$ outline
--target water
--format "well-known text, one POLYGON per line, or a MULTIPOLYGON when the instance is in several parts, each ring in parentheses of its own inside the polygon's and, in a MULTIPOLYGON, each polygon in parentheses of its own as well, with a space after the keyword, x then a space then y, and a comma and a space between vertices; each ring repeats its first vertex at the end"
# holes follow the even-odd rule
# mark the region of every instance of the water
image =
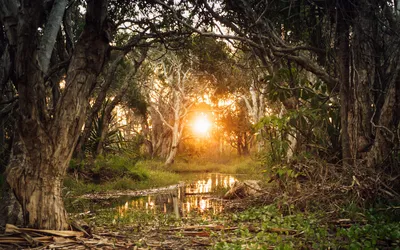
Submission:
POLYGON ((130 194, 120 194, 116 198, 112 196, 108 199, 98 200, 92 200, 82 206, 78 205, 82 200, 72 205, 68 210, 72 212, 82 212, 88 210, 97 212, 105 209, 114 208, 116 213, 121 217, 132 211, 137 211, 158 214, 156 213, 173 214, 178 217, 185 217, 192 213, 210 213, 215 214, 219 213, 223 210, 225 201, 215 196, 216 192, 222 194, 233 185, 237 178, 231 175, 215 173, 209 174, 202 174, 198 176, 197 180, 185 183, 183 182, 167 188, 153 189, 143 193, 147 194, 145 196, 142 192, 130 194))
POLYGON ((203 213, 207 211, 215 214, 221 212, 223 209, 224 200, 212 196, 217 190, 226 190, 230 188, 237 179, 233 176, 215 173, 217 174, 209 174, 196 181, 187 184, 179 185, 174 189, 167 192, 153 194, 145 196, 131 198, 123 204, 118 206, 117 209, 120 216, 123 216, 128 210, 136 210, 145 211, 153 213, 172 213, 179 217, 184 217, 192 212, 203 213))

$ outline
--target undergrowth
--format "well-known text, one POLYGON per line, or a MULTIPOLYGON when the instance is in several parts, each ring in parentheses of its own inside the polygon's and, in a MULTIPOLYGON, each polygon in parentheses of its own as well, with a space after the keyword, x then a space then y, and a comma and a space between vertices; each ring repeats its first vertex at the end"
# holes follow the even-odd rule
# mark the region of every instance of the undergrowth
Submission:
POLYGON ((253 207, 244 211, 227 215, 227 220, 231 220, 233 225, 237 225, 239 227, 234 236, 230 235, 221 239, 215 246, 216 249, 263 249, 269 247, 276 249, 400 249, 400 224, 398 219, 382 214, 375 210, 363 211, 359 211, 359 215, 362 215, 365 219, 361 220, 346 218, 332 218, 326 211, 322 211, 311 213, 306 213, 298 211, 291 214, 285 214, 275 205, 253 207))
MULTIPOLYGON (((340 166, 313 159, 301 160, 297 159, 289 163, 278 163, 264 167, 262 172, 259 163, 248 158, 230 160, 228 164, 214 164, 198 161, 187 163, 179 162, 169 167, 158 161, 140 161, 134 164, 124 160, 106 161, 103 165, 114 163, 116 169, 126 168, 130 171, 144 171, 147 177, 139 180, 125 176, 119 179, 98 185, 80 182, 81 189, 90 189, 95 192, 101 189, 138 189, 161 186, 177 183, 182 179, 183 174, 189 171, 237 173, 254 173, 265 177, 265 188, 262 195, 254 199, 246 199, 227 207, 224 212, 219 214, 192 214, 183 218, 175 218, 172 214, 153 213, 135 210, 127 211, 122 215, 111 209, 107 210, 106 214, 96 213, 97 223, 120 230, 128 227, 129 233, 145 238, 149 231, 161 235, 160 238, 170 236, 165 234, 172 227, 181 227, 197 225, 218 225, 230 230, 206 230, 211 248, 220 249, 400 249, 400 213, 398 203, 392 202, 382 192, 391 194, 391 188, 376 194, 373 186, 368 186, 372 179, 366 179, 362 173, 355 171, 346 174, 340 166), (371 197, 380 197, 381 203, 371 197)), ((187 238, 182 231, 177 231, 175 236, 181 239, 187 238)), ((146 246, 138 241, 138 247, 146 246)))
POLYGON ((187 240, 184 229, 192 227, 192 234, 194 229, 203 225, 211 225, 210 229, 205 229, 202 233, 212 249, 400 249, 400 227, 399 218, 378 209, 358 210, 355 217, 346 217, 355 211, 343 210, 343 217, 334 217, 327 211, 305 212, 294 209, 291 213, 284 212, 277 203, 269 205, 251 206, 242 211, 228 211, 218 214, 209 213, 191 214, 182 218, 177 218, 172 214, 156 213, 140 210, 127 210, 121 215, 117 210, 109 209, 97 214, 93 217, 86 217, 87 221, 99 226, 107 228, 142 239, 136 243, 138 247, 147 245, 142 245, 148 235, 158 235, 161 242, 164 237, 171 238, 171 230, 175 234, 174 238, 182 241, 187 240), (183 230, 176 230, 172 228, 180 228, 183 230))

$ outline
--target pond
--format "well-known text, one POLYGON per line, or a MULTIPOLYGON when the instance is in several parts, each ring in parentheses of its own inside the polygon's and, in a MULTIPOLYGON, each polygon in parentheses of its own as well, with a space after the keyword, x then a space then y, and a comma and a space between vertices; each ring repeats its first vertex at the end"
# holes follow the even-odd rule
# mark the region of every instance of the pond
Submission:
POLYGON ((115 214, 122 218, 128 212, 137 211, 158 214, 156 213, 173 214, 177 217, 185 217, 192 213, 210 213, 215 214, 220 213, 223 209, 226 201, 215 196, 216 192, 221 195, 229 189, 234 183, 237 180, 238 176, 216 173, 210 173, 208 174, 202 174, 197 176, 196 181, 184 182, 174 185, 168 187, 131 192, 119 192, 96 195, 87 195, 73 201, 67 201, 67 210, 75 214, 84 212, 88 213, 97 212, 107 209, 113 209, 115 214))

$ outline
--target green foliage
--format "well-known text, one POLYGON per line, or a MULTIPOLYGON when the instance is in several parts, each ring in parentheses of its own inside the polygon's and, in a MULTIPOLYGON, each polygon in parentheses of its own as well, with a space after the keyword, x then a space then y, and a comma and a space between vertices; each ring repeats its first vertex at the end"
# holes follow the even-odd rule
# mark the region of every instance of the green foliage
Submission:
MULTIPOLYGON (((350 201, 347 206, 342 206, 342 213, 331 213, 331 211, 321 210, 312 213, 300 210, 296 206, 288 202, 284 197, 275 197, 276 204, 257 206, 245 204, 246 210, 237 212, 227 211, 221 214, 210 216, 200 216, 192 215, 182 220, 177 219, 170 215, 146 213, 141 211, 129 210, 122 215, 117 214, 115 210, 96 214, 97 220, 102 220, 101 224, 105 224, 109 227, 129 226, 136 234, 145 227, 154 228, 176 227, 185 223, 189 223, 186 225, 217 224, 226 227, 238 227, 234 230, 210 231, 210 241, 214 243, 213 249, 267 249, 271 247, 275 249, 395 249, 400 247, 400 229, 399 216, 388 216, 385 210, 373 209, 366 211, 360 208, 350 201), (348 222, 343 224, 338 218, 348 222)), ((126 165, 128 168, 147 169, 149 178, 147 180, 137 181, 125 177, 99 185, 88 184, 80 187, 92 191, 115 189, 132 189, 165 186, 175 183, 186 178, 171 172, 167 172, 165 166, 159 161, 140 161, 133 165, 126 159, 109 159, 108 163, 112 162, 115 168, 119 169, 126 165)), ((302 172, 288 166, 283 165, 272 167, 269 173, 275 175, 281 180, 292 181, 302 175, 302 172)), ((258 169, 258 163, 246 158, 238 158, 228 164, 236 167, 236 171, 243 171, 252 167, 258 169)), ((218 194, 223 194, 226 190, 217 190, 218 194)), ((277 196, 275 193, 265 195, 277 196)))
POLYGON ((392 216, 392 214, 379 212, 375 209, 371 209, 364 214, 363 214, 365 218, 358 223, 353 224, 347 228, 337 228, 335 237, 338 239, 344 239, 345 244, 338 240, 337 244, 345 249, 378 249, 390 247, 394 249, 400 249, 400 228, 399 217, 392 216))
POLYGON ((145 169, 154 170, 166 170, 167 168, 165 165, 163 160, 150 160, 140 159, 135 165, 136 167, 145 169))
POLYGON ((184 180, 185 179, 181 176, 175 173, 167 171, 157 170, 149 170, 149 177, 147 180, 139 182, 136 185, 136 189, 143 189, 154 188, 163 187, 179 183, 179 182, 184 180))
POLYGON ((274 76, 265 76, 264 81, 268 82, 268 88, 267 92, 269 101, 283 103, 285 107, 283 111, 281 106, 275 112, 281 115, 274 114, 264 117, 255 127, 263 132, 261 136, 269 141, 269 157, 266 161, 271 164, 279 163, 285 160, 290 144, 288 136, 296 137, 298 141, 301 141, 301 145, 297 148, 291 149, 300 152, 308 152, 321 157, 327 157, 332 158, 336 156, 340 148, 339 138, 340 132, 340 125, 339 110, 336 103, 336 100, 330 97, 331 91, 330 87, 318 80, 311 82, 305 77, 304 73, 300 72, 294 67, 280 69, 274 76))
POLYGON ((396 249, 400 247, 400 224, 385 217, 366 214, 367 220, 361 223, 354 222, 350 227, 342 227, 323 218, 326 216, 325 212, 314 214, 308 214, 297 212, 293 214, 283 215, 276 205, 268 205, 270 206, 253 207, 242 212, 234 213, 229 216, 227 220, 232 220, 232 223, 239 226, 235 236, 230 235, 227 239, 222 238, 214 247, 214 249, 261 249, 272 246, 276 249, 379 249, 383 248, 387 249, 391 248, 396 249))
POLYGON ((191 43, 189 44, 191 52, 197 57, 198 63, 197 67, 199 71, 207 72, 214 75, 218 78, 220 78, 223 64, 225 64, 230 61, 229 56, 229 49, 226 43, 222 41, 218 40, 214 38, 201 36, 197 35, 193 35, 190 40, 191 43))
POLYGON ((68 172, 81 172, 85 170, 85 165, 88 163, 84 160, 80 160, 72 158, 70 162, 68 168, 68 172))
MULTIPOLYGON (((122 150, 124 140, 122 135, 118 127, 111 128, 103 128, 103 120, 106 119, 105 108, 110 100, 107 100, 103 105, 103 107, 100 112, 95 119, 93 123, 89 138, 85 147, 86 152, 92 155, 95 155, 98 144, 103 130, 107 130, 107 133, 104 139, 103 144, 103 148, 104 152, 117 152, 122 150)), ((110 122, 106 124, 112 124, 116 117, 113 115, 110 122)))
POLYGON ((148 174, 145 169, 136 167, 137 158, 126 157, 114 155, 106 157, 101 156, 96 159, 92 171, 96 176, 104 177, 109 180, 114 178, 121 177, 128 177, 134 180, 138 180, 139 181, 148 179, 148 174))
POLYGON ((182 177, 175 173, 166 170, 162 161, 146 160, 139 161, 135 158, 131 158, 128 156, 117 156, 116 155, 107 157, 101 156, 92 163, 84 162, 79 162, 72 159, 68 172, 72 174, 64 179, 65 192, 70 192, 74 195, 79 195, 94 192, 101 192, 113 190, 133 190, 144 189, 167 186, 178 183, 182 180, 182 177), (91 176, 91 179, 82 179, 75 177, 84 172, 84 176, 91 176))
POLYGON ((232 166, 234 166, 236 175, 237 174, 256 175, 260 175, 261 172, 262 174, 263 168, 263 167, 261 163, 260 162, 250 158, 250 157, 244 158, 246 157, 241 157, 231 162, 232 166))
POLYGON ((222 126, 226 139, 230 144, 233 148, 237 149, 239 155, 248 155, 251 139, 255 132, 250 120, 248 112, 243 101, 237 101, 235 104, 236 110, 227 109, 222 116, 219 121, 222 126))
POLYGON ((262 132, 261 136, 269 142, 269 149, 265 155, 264 153, 264 160, 266 164, 274 164, 282 162, 286 157, 289 146, 289 142, 287 138, 287 133, 293 133, 293 129, 288 125, 289 118, 287 116, 279 117, 275 115, 263 117, 256 125, 256 129, 261 130, 262 132))
POLYGON ((281 164, 279 165, 274 165, 274 166, 263 171, 266 175, 268 181, 275 179, 281 183, 281 185, 288 186, 286 185, 291 184, 297 180, 295 179, 301 176, 305 176, 305 174, 297 170, 286 164, 281 164))

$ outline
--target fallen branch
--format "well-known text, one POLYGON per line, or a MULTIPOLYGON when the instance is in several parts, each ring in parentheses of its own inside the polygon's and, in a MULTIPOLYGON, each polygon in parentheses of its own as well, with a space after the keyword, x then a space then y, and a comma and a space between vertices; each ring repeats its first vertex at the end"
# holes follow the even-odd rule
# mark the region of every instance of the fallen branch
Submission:
POLYGON ((8 224, 7 223, 5 232, 8 233, 24 233, 22 232, 31 233, 43 233, 57 236, 66 237, 83 237, 84 235, 84 233, 82 232, 62 230, 45 230, 26 228, 19 228, 14 225, 8 224))
POLYGON ((210 235, 210 233, 206 231, 185 231, 181 233, 187 236, 192 236, 205 237, 209 237, 210 235))
POLYGON ((226 230, 224 231, 230 230, 234 230, 239 228, 237 227, 225 227, 221 225, 197 225, 199 226, 194 226, 178 227, 174 228, 166 229, 167 231, 184 230, 202 230, 207 229, 217 231, 226 230))

